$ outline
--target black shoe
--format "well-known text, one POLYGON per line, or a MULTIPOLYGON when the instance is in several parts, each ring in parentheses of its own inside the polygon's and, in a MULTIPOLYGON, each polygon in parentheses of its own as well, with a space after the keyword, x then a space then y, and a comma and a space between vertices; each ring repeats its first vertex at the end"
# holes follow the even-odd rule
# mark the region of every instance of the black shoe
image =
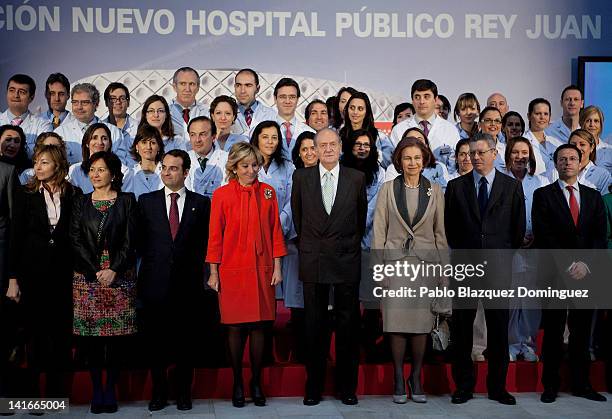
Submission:
POLYGON ((451 400, 452 404, 462 404, 473 398, 473 394, 470 392, 462 390, 456 390, 453 394, 451 400))
POLYGON ((158 398, 154 398, 149 402, 148 407, 149 412, 158 411, 164 409, 164 408, 169 405, 166 399, 158 398))
POLYGON ((591 388, 589 388, 582 391, 572 393, 574 396, 579 397, 585 398, 589 400, 601 402, 603 402, 608 401, 606 397, 600 394, 591 388))
POLYGON ((106 413, 115 413, 118 411, 118 407, 117 403, 111 403, 109 404, 104 404, 103 407, 103 412, 106 413))
POLYGON ((93 403, 92 403, 90 408, 90 412, 93 414, 98 414, 105 413, 104 406, 103 404, 93 403))
POLYGON ((184 411, 191 410, 192 408, 192 401, 191 397, 187 396, 180 396, 176 398, 178 399, 177 400, 176 407, 177 405, 177 410, 184 411))
POLYGON ((494 395, 490 395, 487 397, 491 400, 493 400, 505 405, 516 405, 516 401, 515 397, 511 395, 511 394, 504 390, 504 391, 494 395))
POLYGON ((545 389, 540 398, 541 402, 546 403, 552 403, 556 401, 557 396, 557 392, 554 390, 550 388, 545 388, 545 389))
POLYGON ((256 384, 252 380, 250 384, 251 395, 253 402, 255 406, 262 407, 266 405, 266 399, 264 395, 260 384, 256 384))
POLYGON ((306 395, 303 400, 303 404, 306 406, 314 406, 319 404, 322 398, 310 395, 306 395))
POLYGON ((350 395, 346 395, 342 396, 341 401, 343 404, 348 405, 356 405, 358 404, 358 400, 356 395, 354 394, 348 394, 350 395))
POLYGON ((233 389, 232 398, 232 405, 235 407, 240 408, 244 407, 246 403, 245 401, 244 392, 242 384, 238 385, 234 385, 233 389))

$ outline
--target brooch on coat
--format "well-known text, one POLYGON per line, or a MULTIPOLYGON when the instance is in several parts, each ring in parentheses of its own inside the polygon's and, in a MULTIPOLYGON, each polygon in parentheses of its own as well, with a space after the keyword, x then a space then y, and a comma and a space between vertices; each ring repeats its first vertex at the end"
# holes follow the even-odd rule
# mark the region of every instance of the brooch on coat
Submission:
POLYGON ((264 191, 264 198, 268 200, 272 198, 272 190, 267 188, 265 188, 264 191))
POLYGON ((426 191, 428 197, 430 197, 432 194, 432 189, 431 187, 427 189, 427 193, 426 191))

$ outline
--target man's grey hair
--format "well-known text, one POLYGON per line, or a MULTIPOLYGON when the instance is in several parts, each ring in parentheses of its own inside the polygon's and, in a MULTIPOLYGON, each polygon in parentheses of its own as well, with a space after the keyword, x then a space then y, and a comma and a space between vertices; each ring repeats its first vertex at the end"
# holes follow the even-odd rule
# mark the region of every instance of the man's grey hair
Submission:
POLYGON ((199 88, 200 84, 200 78, 199 74, 194 68, 186 66, 187 67, 182 67, 176 70, 173 75, 172 80, 173 84, 176 85, 178 81, 178 77, 179 73, 184 72, 191 72, 195 73, 197 81, 197 85, 199 88))
POLYGON ((320 135, 322 135, 326 133, 330 133, 334 135, 338 142, 339 143, 341 143, 340 137, 336 131, 330 128, 324 128, 315 134, 314 141, 315 144, 317 144, 317 139, 318 139, 320 135))
POLYGON ((478 132, 472 136, 469 141, 470 143, 474 143, 478 141, 486 141, 488 144, 490 148, 496 148, 496 144, 497 142, 496 140, 491 134, 487 133, 478 132))
POLYGON ((80 83, 73 86, 70 94, 72 99, 75 93, 80 92, 84 92, 88 94, 90 98, 94 105, 98 105, 100 98, 100 93, 98 89, 94 85, 90 83, 80 83))

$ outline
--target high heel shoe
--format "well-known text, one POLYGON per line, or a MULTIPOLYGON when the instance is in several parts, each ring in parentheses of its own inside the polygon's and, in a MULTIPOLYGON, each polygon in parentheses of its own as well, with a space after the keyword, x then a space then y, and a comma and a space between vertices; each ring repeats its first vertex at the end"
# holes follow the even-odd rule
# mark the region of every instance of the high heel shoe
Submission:
POLYGON ((238 385, 234 384, 232 396, 232 405, 235 407, 240 408, 244 407, 246 403, 245 402, 244 392, 242 384, 238 385))
POLYGON ((255 406, 262 407, 266 405, 266 399, 264 395, 260 384, 255 382, 251 381, 250 385, 251 395, 253 402, 255 406))
MULTIPOLYGON (((393 394, 393 402, 397 404, 403 404, 407 403, 408 398, 404 388, 404 394, 393 394)), ((397 389, 397 385, 393 386, 397 389)), ((403 383, 403 377, 402 379, 402 385, 403 383)))
POLYGON ((412 376, 410 376, 407 381, 408 387, 410 394, 410 398, 416 403, 426 403, 427 401, 427 396, 424 394, 415 394, 413 390, 412 380, 412 376))

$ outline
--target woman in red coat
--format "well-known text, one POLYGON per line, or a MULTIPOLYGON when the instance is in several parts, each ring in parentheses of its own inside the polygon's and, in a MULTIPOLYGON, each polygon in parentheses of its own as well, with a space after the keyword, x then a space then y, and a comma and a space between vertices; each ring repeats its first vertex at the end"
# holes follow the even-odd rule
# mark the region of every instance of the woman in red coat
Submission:
POLYGON ((231 148, 226 167, 229 183, 215 191, 212 201, 208 249, 206 261, 210 264, 211 271, 208 285, 219 292, 219 301, 222 323, 228 325, 228 338, 234 378, 232 402, 235 407, 243 407, 245 403, 242 379, 242 362, 245 339, 249 335, 252 376, 250 393, 256 406, 265 406, 265 398, 261 389, 260 380, 263 358, 265 329, 271 326, 275 318, 275 285, 281 282, 281 257, 287 254, 284 241, 275 191, 271 186, 258 181, 258 172, 263 163, 263 157, 255 147, 247 143, 237 143, 231 148))

